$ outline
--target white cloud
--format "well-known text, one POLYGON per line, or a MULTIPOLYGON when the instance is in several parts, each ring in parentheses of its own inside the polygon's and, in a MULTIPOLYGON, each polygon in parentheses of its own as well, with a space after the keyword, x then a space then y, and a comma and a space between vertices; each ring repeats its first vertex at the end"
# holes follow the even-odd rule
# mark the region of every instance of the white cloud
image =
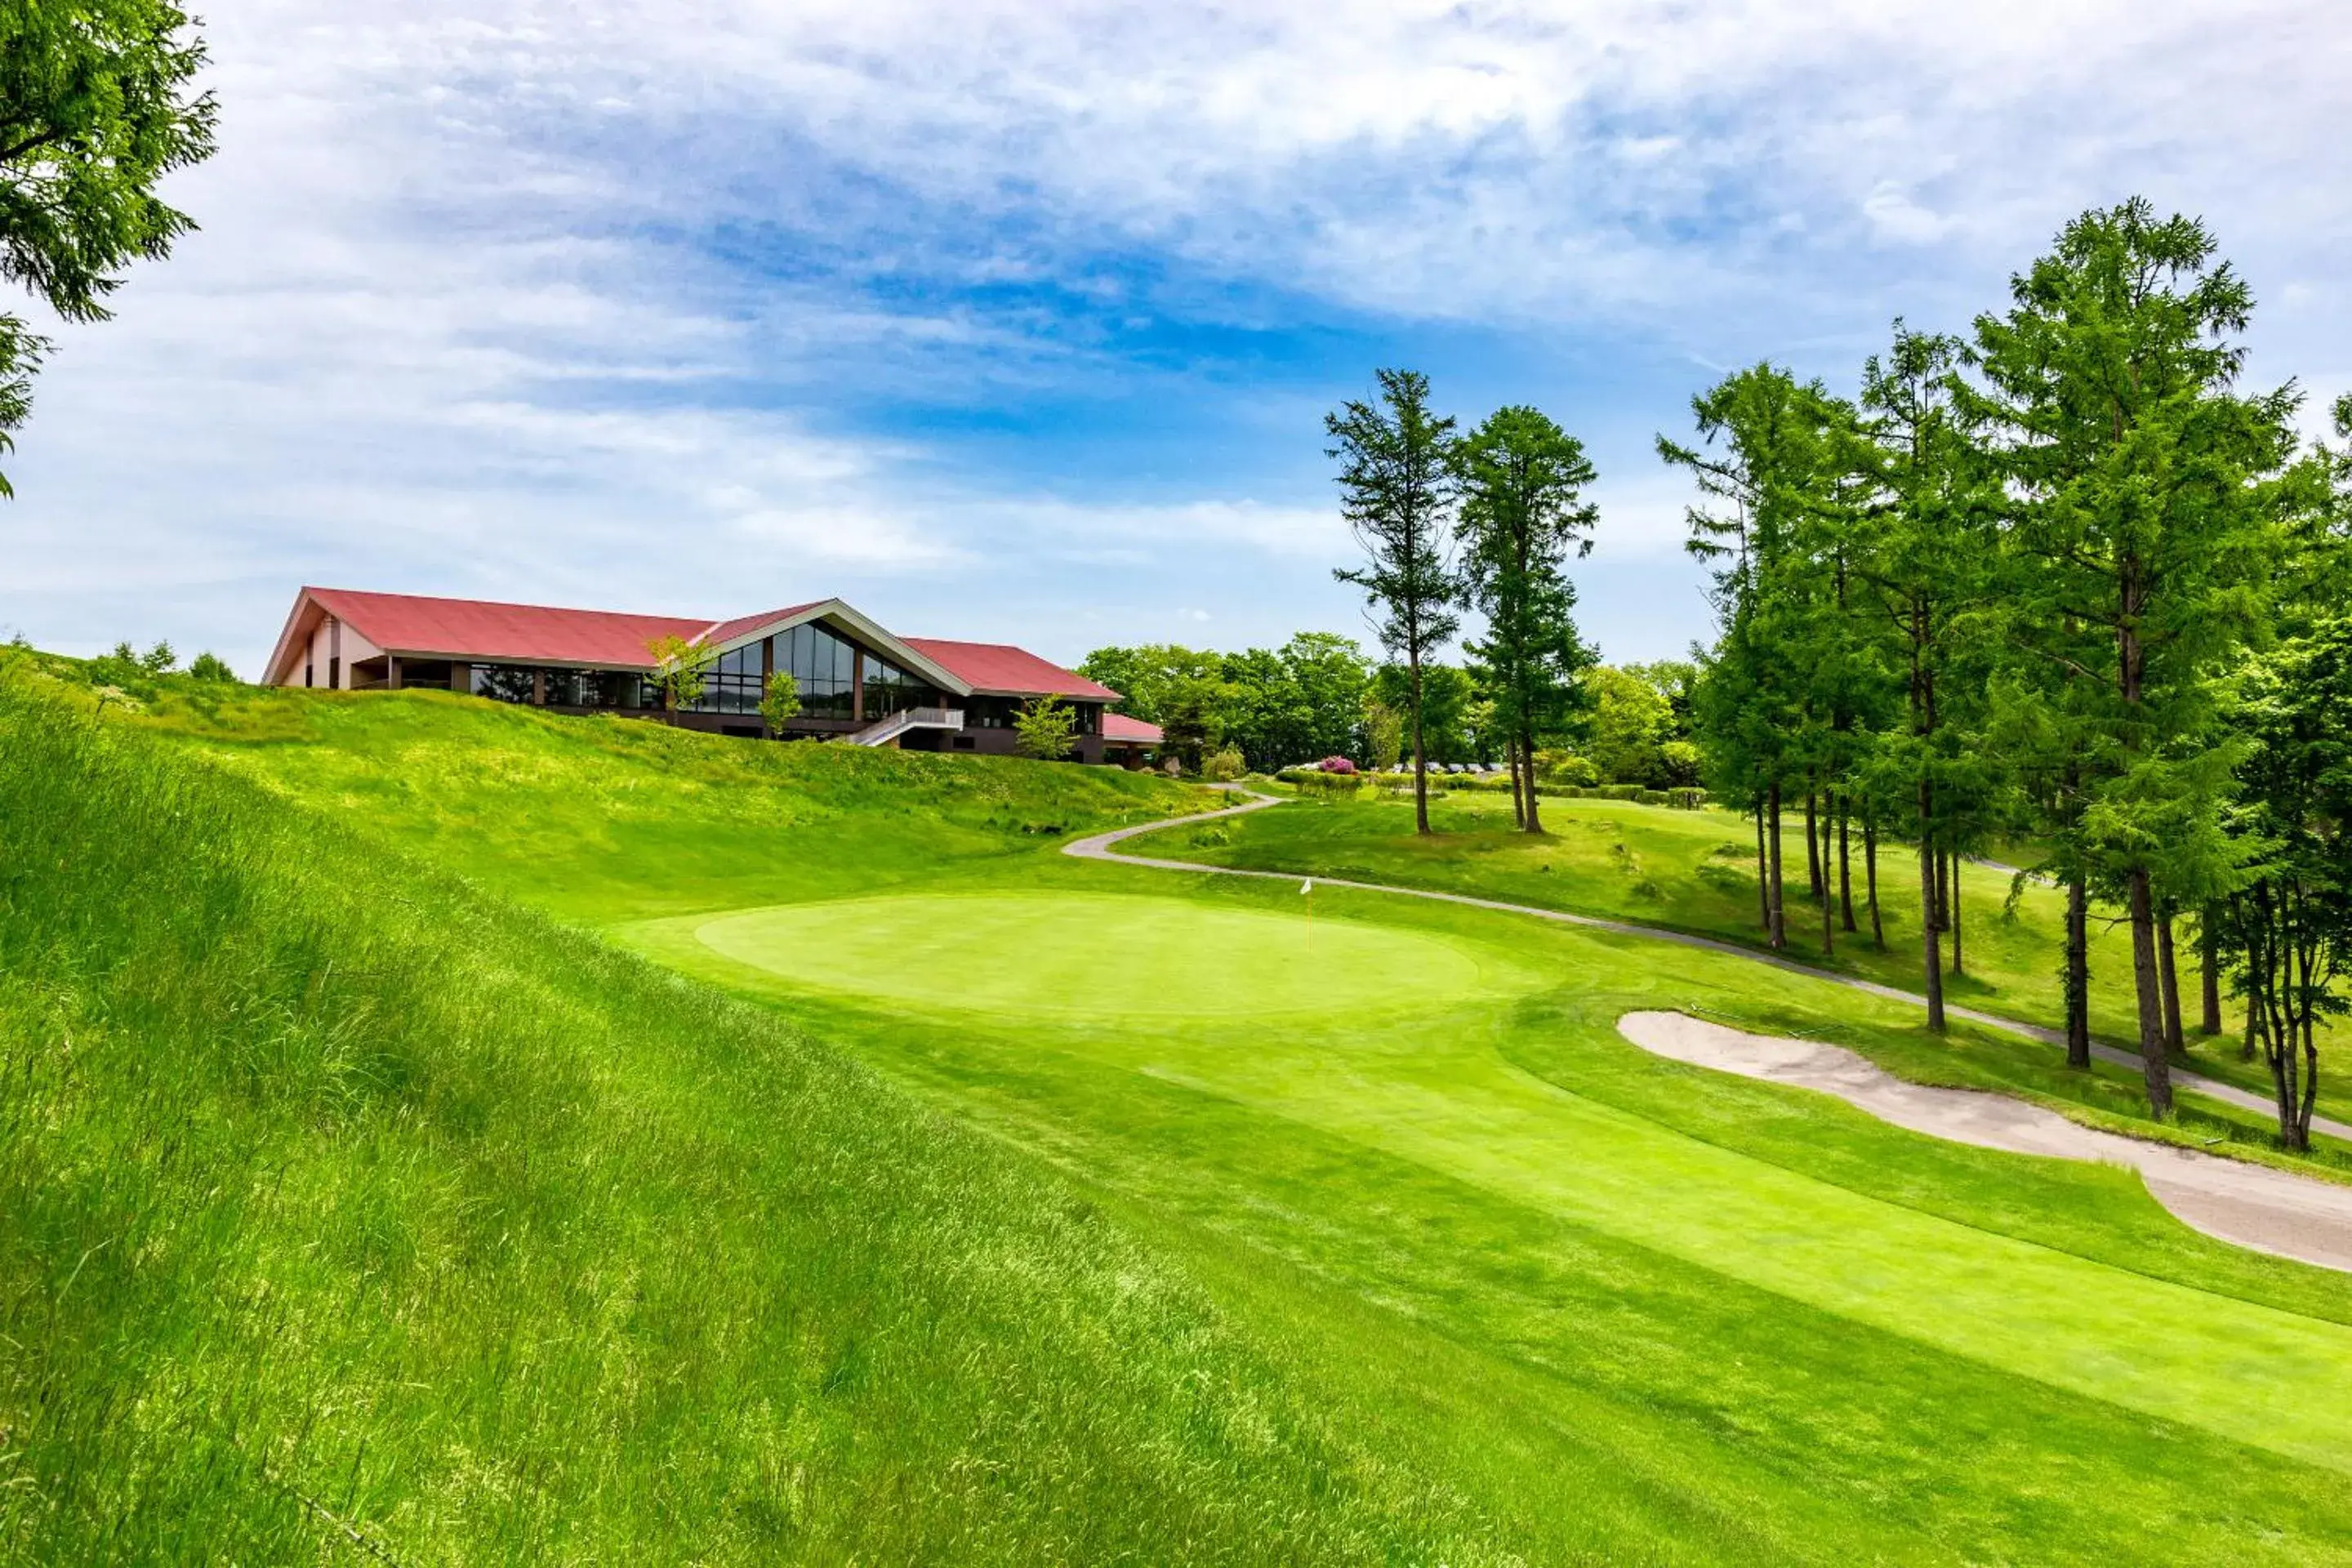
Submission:
MULTIPOLYGON (((1050 605, 1075 560, 1167 587, 1161 604, 1252 602, 1229 626, 1349 613, 1322 570, 1348 550, 1339 521, 1249 452, 1218 453, 1125 495, 1101 474, 995 470, 938 431, 875 437, 876 411, 968 407, 1089 378, 1182 374, 1126 361, 1040 307, 975 303, 965 289, 1061 289, 1143 324, 1155 308, 1087 258, 1124 248, 1180 273, 1402 318, 1653 335, 1708 363, 1976 306, 2072 210, 2137 189, 2211 216, 2260 287, 2274 278, 2316 380, 2343 384, 2352 348, 2331 313, 2352 194, 2310 172, 2337 142, 2352 38, 2329 0, 1726 4, 1265 3, 1224 9, 1027 0, 675 0, 657 8, 560 0, 406 0, 395 7, 250 0, 212 18, 224 147, 174 189, 205 226, 168 264, 137 269, 116 324, 66 331, 11 472, 24 498, 0 515, 11 558, 0 616, 58 642, 101 643, 152 625, 186 644, 263 641, 299 577, 701 607, 782 596, 722 547, 751 541, 781 580, 907 584, 913 596, 989 584, 1009 605, 1050 605)), ((1680 531, 1668 482, 1628 479, 1603 496, 1617 558, 1666 562, 1680 531)), ((1240 402, 1300 394, 1193 387, 1240 402)))

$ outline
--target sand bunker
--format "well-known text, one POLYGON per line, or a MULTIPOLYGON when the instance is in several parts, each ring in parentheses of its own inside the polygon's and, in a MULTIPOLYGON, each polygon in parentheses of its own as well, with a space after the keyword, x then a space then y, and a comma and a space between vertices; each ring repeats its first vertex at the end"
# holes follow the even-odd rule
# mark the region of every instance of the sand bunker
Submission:
POLYGON ((1681 1062, 1831 1093, 1895 1125, 1948 1140, 2021 1153, 2107 1163, 2137 1169, 2153 1196, 2185 1224, 2227 1242, 2341 1270, 2352 1271, 2352 1187, 2086 1128, 2048 1110, 1995 1093, 1921 1086, 1897 1079, 1853 1051, 1822 1043, 1754 1035, 1674 1012, 1635 1012, 1619 1019, 1620 1033, 1643 1048, 1681 1062))

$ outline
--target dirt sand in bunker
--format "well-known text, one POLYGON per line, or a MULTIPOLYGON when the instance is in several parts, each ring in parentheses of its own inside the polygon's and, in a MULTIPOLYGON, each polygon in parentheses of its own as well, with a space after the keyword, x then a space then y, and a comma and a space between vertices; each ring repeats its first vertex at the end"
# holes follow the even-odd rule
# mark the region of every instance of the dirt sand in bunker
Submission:
POLYGON ((2227 1242, 2333 1268, 2352 1272, 2352 1187, 2087 1128, 2051 1110, 1997 1093, 1925 1086, 1900 1080, 1853 1051, 1819 1042, 1755 1035, 1678 1013, 1644 1010, 1620 1018, 1620 1033, 1646 1050, 1681 1062, 1832 1094, 1892 1124, 1948 1140, 2019 1153, 2105 1163, 2137 1169, 2153 1196, 2186 1225, 2227 1242))

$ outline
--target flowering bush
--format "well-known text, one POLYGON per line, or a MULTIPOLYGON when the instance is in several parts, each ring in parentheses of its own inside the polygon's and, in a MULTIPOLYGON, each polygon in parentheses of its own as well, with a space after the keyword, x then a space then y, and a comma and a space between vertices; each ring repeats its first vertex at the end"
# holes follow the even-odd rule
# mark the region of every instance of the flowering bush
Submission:
POLYGON ((1328 756, 1317 764, 1318 771, 1330 773, 1353 774, 1358 771, 1351 760, 1344 756, 1328 756))

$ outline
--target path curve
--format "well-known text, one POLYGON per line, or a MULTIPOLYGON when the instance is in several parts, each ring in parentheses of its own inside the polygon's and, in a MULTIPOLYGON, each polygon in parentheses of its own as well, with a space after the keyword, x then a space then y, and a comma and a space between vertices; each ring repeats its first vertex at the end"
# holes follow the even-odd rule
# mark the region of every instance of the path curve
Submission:
MULTIPOLYGON (((1816 967, 1726 941, 1655 927, 1464 894, 1314 875, 1311 879, 1322 885, 1432 900, 1517 914, 1717 953, 1835 984, 1885 999, 1924 1008, 1925 997, 1896 987, 1816 967)), ((1065 844, 1063 853, 1081 858, 1166 870, 1289 881, 1308 874, 1218 866, 1119 853, 1115 847, 1129 837, 1190 824, 1235 816, 1285 804, 1286 799, 1229 784, 1210 785, 1249 797, 1241 805, 1182 817, 1163 819, 1099 833, 1065 844)), ((2274 1118, 2277 1110, 2271 1099, 2175 1066, 2171 1075, 2176 1089, 2274 1118)), ((2061 1048, 2065 1044, 2063 1032, 1947 1003, 1947 1015, 2061 1048)), ((2094 1043, 2093 1055, 2110 1063, 2137 1069, 2142 1065, 2137 1054, 2094 1043)), ((2352 1124, 2315 1114, 2310 1124, 2313 1131, 2352 1142, 2352 1124)))
POLYGON ((2013 1152, 2123 1165, 2137 1170, 2152 1196, 2184 1224, 2228 1243, 2352 1273, 2352 1187, 2083 1126, 2053 1110, 1999 1093, 1920 1085, 1897 1079, 1858 1053, 1823 1042, 1753 1034, 1678 1012, 1636 1011, 1619 1018, 1619 1033, 1639 1047, 1670 1059, 1769 1082, 1793 1085, 1832 1095, 1893 1125, 1946 1140, 2013 1152))

